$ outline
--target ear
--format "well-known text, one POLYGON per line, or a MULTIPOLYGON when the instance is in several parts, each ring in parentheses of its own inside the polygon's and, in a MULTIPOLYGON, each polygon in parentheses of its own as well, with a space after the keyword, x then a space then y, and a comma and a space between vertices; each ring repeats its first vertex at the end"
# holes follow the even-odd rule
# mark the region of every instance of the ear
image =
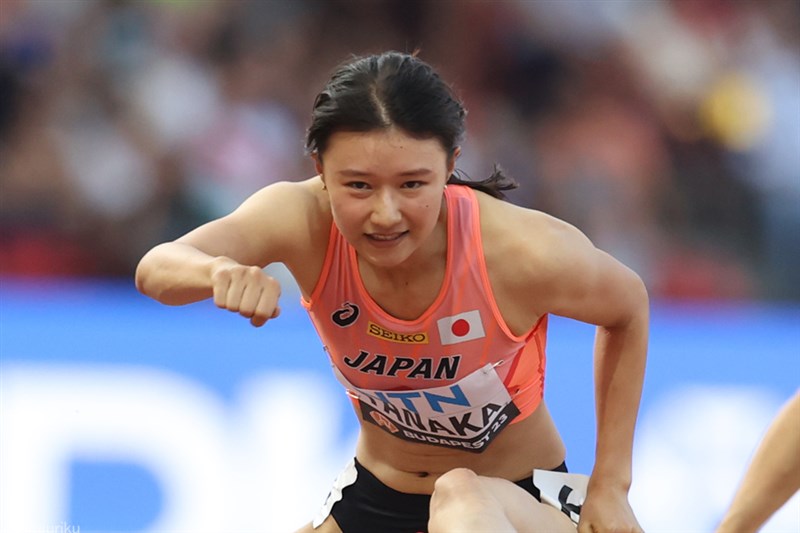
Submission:
POLYGON ((321 159, 318 153, 319 152, 314 152, 310 155, 313 160, 315 165, 315 169, 317 173, 321 176, 323 176, 323 167, 321 159))
POLYGON ((461 154, 461 149, 458 145, 454 150, 450 158, 448 159, 447 174, 448 177, 454 173, 456 160, 461 154))

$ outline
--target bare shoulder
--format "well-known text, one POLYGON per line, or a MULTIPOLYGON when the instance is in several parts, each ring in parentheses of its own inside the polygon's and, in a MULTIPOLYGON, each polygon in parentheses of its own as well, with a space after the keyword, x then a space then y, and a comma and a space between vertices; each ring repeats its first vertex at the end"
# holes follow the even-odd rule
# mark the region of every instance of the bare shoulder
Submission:
POLYGON ((574 226, 562 220, 538 210, 526 208, 479 193, 478 195, 481 214, 481 229, 485 254, 487 259, 487 267, 501 269, 514 269, 517 273, 522 266, 533 278, 543 278, 551 274, 554 268, 561 268, 571 255, 582 250, 593 250, 594 246, 584 234, 574 226))
POLYGON ((605 252, 597 248, 583 232, 567 222, 539 211, 524 208, 481 195, 480 200, 484 252, 489 276, 499 307, 511 309, 511 319, 552 313, 599 325, 619 324, 635 314, 647 313, 647 293, 641 278, 629 268, 605 252))
POLYGON ((321 182, 317 176, 300 182, 276 182, 257 191, 230 214, 201 226, 180 239, 213 255, 223 255, 231 257, 244 264, 265 265, 274 262, 297 263, 326 241, 330 227, 331 214, 321 182))
POLYGON ((489 277, 497 304, 510 327, 517 332, 524 331, 543 315, 549 313, 572 315, 571 303, 580 301, 582 294, 592 291, 600 252, 580 230, 567 222, 537 210, 525 208, 481 194, 479 199, 483 248, 489 277))
POLYGON ((330 206, 322 182, 317 176, 300 182, 277 182, 258 191, 229 216, 232 220, 238 222, 257 242, 262 239, 260 249, 265 250, 274 250, 280 257, 269 258, 290 264, 304 262, 314 250, 325 250, 325 244, 329 235, 331 221, 330 206))
POLYGON ((298 225, 292 222, 304 221, 303 226, 319 217, 329 216, 329 210, 322 184, 318 176, 299 182, 277 182, 263 188, 256 192, 227 218, 246 224, 269 221, 271 227, 292 226, 280 229, 289 231, 298 225))

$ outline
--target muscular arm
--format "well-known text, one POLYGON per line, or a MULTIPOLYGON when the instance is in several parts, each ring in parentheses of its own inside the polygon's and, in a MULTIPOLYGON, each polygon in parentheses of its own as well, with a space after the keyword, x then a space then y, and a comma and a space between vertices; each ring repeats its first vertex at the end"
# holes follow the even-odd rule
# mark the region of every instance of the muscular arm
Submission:
POLYGON ((534 316, 550 313, 597 325, 594 355, 597 432, 596 457, 579 531, 640 531, 639 527, 627 501, 627 495, 631 482, 631 469, 633 438, 643 384, 648 338, 649 306, 647 291, 639 276, 606 253, 598 249, 579 231, 570 225, 541 213, 522 211, 512 214, 511 227, 529 227, 528 237, 516 244, 520 250, 506 250, 506 254, 527 259, 528 270, 521 277, 528 280, 527 286, 518 285, 511 288, 519 294, 524 294, 533 307, 528 313, 534 316))
POLYGON ((596 458, 589 485, 587 501, 582 516, 581 532, 613 530, 620 525, 628 528, 622 531, 639 531, 638 526, 632 516, 612 516, 609 523, 596 527, 591 521, 594 512, 603 513, 606 502, 615 500, 618 505, 627 507, 627 495, 632 479, 631 465, 634 432, 643 383, 648 334, 648 315, 646 291, 637 283, 631 282, 631 299, 640 301, 631 315, 615 325, 598 325, 595 343, 595 394, 597 425, 596 458))
POLYGON ((589 485, 587 500, 582 516, 580 531, 603 531, 620 527, 625 531, 635 531, 638 527, 627 503, 627 493, 630 487, 633 438, 643 384, 649 329, 649 302, 644 284, 636 274, 607 254, 595 248, 584 236, 569 226, 554 229, 559 237, 555 247, 559 271, 550 282, 556 285, 551 312, 597 325, 594 352, 594 372, 597 433, 595 462, 589 485))
POLYGON ((800 489, 800 390, 785 404, 769 427, 757 449, 731 504, 718 529, 718 533, 736 533, 755 532, 783 505, 800 489))
POLYGON ((259 325, 268 318, 277 315, 277 299, 281 290, 275 280, 263 273, 262 268, 273 261, 302 266, 296 268, 301 277, 314 278, 313 266, 318 262, 311 257, 310 251, 319 248, 314 236, 326 234, 321 228, 316 226, 314 187, 321 187, 317 179, 301 183, 276 183, 257 192, 231 214, 203 225, 175 241, 161 244, 153 248, 141 259, 136 272, 136 284, 140 292, 168 305, 181 305, 213 297, 217 305, 250 317, 267 313, 253 323, 259 325))

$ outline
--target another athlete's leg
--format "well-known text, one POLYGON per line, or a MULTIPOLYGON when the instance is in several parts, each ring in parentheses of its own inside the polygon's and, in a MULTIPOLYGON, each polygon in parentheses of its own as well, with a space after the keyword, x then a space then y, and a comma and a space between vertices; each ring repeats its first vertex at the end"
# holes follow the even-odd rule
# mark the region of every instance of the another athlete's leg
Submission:
POLYGON ((446 473, 437 480, 431 502, 430 533, 451 533, 455 531, 471 532, 552 533, 575 533, 576 527, 564 514, 553 508, 539 502, 525 490, 513 483, 504 479, 479 476, 470 470, 458 468, 446 473))

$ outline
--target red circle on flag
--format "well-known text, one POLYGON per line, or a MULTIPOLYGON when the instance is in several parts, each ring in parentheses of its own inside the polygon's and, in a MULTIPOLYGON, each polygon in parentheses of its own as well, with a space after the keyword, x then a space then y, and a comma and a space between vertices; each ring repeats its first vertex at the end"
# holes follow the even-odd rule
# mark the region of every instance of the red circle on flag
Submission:
POLYGON ((459 319, 452 323, 451 329, 452 333, 456 336, 460 337, 464 336, 468 334, 470 330, 470 325, 468 321, 464 319, 459 319))

